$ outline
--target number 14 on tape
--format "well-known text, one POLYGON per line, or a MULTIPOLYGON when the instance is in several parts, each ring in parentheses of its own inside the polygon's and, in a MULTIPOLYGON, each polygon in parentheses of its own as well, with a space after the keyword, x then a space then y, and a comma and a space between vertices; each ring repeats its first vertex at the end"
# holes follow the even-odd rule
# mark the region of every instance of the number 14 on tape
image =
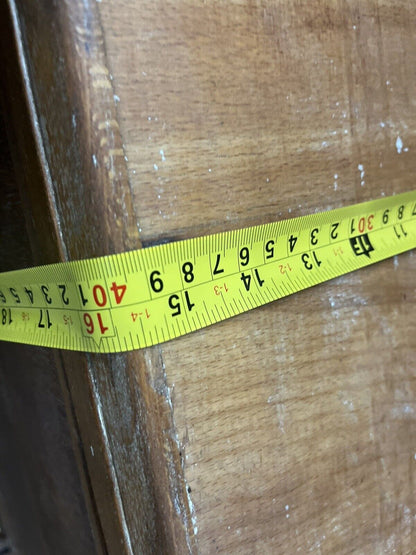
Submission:
POLYGON ((308 216, 221 233, 95 259, 61 263, 0 274, 0 339, 42 346, 94 352, 118 352, 146 347, 178 337, 354 270, 361 268, 416 247, 416 190, 407 193, 308 216))

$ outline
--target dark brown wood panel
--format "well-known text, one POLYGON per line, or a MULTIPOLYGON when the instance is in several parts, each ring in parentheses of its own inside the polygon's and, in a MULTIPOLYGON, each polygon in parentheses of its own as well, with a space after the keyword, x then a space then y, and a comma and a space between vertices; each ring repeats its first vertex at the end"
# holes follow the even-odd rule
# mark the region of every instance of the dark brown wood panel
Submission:
MULTIPOLYGON (((120 155, 121 141, 117 126, 115 104, 108 75, 100 25, 94 2, 45 3, 10 2, 11 17, 20 51, 5 39, 6 111, 11 131, 17 178, 25 198, 26 215, 35 261, 41 263, 92 256, 140 246, 127 182, 124 157, 120 155), (16 63, 20 64, 21 77, 16 70, 16 63)), ((151 352, 109 356, 92 356, 74 353, 54 354, 65 396, 67 412, 73 417, 72 427, 79 433, 80 442, 79 467, 98 549, 115 553, 143 552, 192 549, 192 541, 188 530, 189 512, 185 488, 181 479, 181 461, 172 428, 170 407, 166 397, 163 367, 158 357, 151 352)))
MULTIPOLYGON (((267 1, 169 2, 124 0, 99 4, 137 217, 143 239, 147 244, 301 215, 414 189, 416 128, 415 100, 416 72, 415 5, 408 1, 267 1)), ((184 459, 184 477, 190 488, 196 536, 200 553, 338 553, 411 552, 415 544, 415 398, 414 253, 409 253, 359 273, 353 274, 161 346, 174 413, 174 420, 184 459)))
MULTIPOLYGON (((113 253, 163 241, 282 219, 414 189, 415 158, 416 8, 411 0, 334 0, 290 3, 280 0, 194 2, 190 1, 10 1, 19 52, 5 40, 6 105, 16 177, 21 192, 34 262, 41 263, 113 253)), ((411 252, 166 344, 126 355, 91 355, 53 352, 96 549, 113 553, 287 553, 412 552, 416 543, 414 482, 415 456, 415 255, 411 252)))
MULTIPOLYGON (((2 519, 2 531, 7 536, 0 552, 5 553, 8 546, 13 553, 53 554, 58 553, 67 554, 76 553, 88 555, 94 551, 94 543, 72 442, 69 423, 54 357, 51 350, 0 342, 0 512, 2 519)), ((0 272, 33 265, 29 239, 26 230, 24 214, 13 167, 2 114, 0 110, 0 272)))

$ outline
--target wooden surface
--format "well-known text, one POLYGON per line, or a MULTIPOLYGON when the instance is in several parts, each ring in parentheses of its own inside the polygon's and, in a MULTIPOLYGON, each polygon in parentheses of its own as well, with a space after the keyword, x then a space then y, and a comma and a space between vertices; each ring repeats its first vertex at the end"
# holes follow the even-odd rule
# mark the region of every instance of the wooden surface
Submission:
MULTIPOLYGON (((77 467, 79 448, 74 453, 74 446, 71 441, 71 417, 66 413, 64 398, 52 351, 29 346, 0 342, 0 554, 24 555, 29 553, 89 555, 94 551, 94 541, 87 513, 85 498, 77 467)), ((3 113, 0 109, 0 272, 33 265, 29 239, 25 227, 21 198, 17 186, 4 124, 3 113)), ((3 25, 2 32, 7 34, 3 25)))
MULTIPOLYGON (((415 169, 416 7, 413 2, 379 0, 308 2, 261 1, 173 2, 138 0, 51 3, 43 0, 35 5, 17 1, 17 12, 36 109, 35 117, 49 175, 38 179, 38 191, 48 191, 48 200, 38 201, 24 176, 19 179, 28 196, 26 218, 33 223, 34 251, 44 261, 89 256, 301 215, 413 189, 415 169), (45 211, 51 215, 54 248, 42 256, 42 244, 49 242, 38 229, 45 211)), ((411 252, 163 345, 130 355, 94 356, 63 354, 60 359, 68 390, 67 408, 75 414, 85 466, 80 469, 98 550, 118 552, 281 553, 413 553, 415 546, 416 392, 415 255, 411 252)), ((21 137, 16 156, 24 149, 21 137)))
MULTIPOLYGON (((101 2, 100 9, 135 208, 143 242, 186 237, 333 208, 414 188, 416 56, 416 10, 412 2, 170 2, 125 2, 101 2), (397 154, 396 141, 399 135, 408 151, 397 154)), ((285 553, 304 552, 343 553, 410 552, 415 546, 415 364, 416 332, 414 316, 416 261, 412 253, 357 274, 353 274, 160 347, 170 388, 177 436, 184 459, 184 475, 191 490, 198 544, 201 553, 285 553)))

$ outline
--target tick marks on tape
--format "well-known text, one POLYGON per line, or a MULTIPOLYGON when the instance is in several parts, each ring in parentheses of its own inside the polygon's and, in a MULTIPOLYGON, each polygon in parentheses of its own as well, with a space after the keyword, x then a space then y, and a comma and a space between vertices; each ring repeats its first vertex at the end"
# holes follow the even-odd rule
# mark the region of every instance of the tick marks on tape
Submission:
POLYGON ((416 247, 416 191, 308 216, 156 246, 145 249, 94 259, 63 263, 0 274, 0 339, 49 347, 95 352, 118 352, 141 348, 163 342, 207 326, 304 289, 416 247))

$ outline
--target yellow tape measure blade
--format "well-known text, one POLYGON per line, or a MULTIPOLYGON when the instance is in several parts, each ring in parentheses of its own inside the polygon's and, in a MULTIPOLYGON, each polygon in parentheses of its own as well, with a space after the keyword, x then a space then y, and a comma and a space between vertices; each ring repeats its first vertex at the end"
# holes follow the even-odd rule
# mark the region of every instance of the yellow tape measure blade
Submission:
POLYGON ((56 264, 0 274, 0 339, 42 346, 93 352, 119 352, 142 348, 173 339, 323 282, 388 258, 416 247, 416 191, 402 194, 308 216, 166 244, 145 249, 100 258, 56 264))

